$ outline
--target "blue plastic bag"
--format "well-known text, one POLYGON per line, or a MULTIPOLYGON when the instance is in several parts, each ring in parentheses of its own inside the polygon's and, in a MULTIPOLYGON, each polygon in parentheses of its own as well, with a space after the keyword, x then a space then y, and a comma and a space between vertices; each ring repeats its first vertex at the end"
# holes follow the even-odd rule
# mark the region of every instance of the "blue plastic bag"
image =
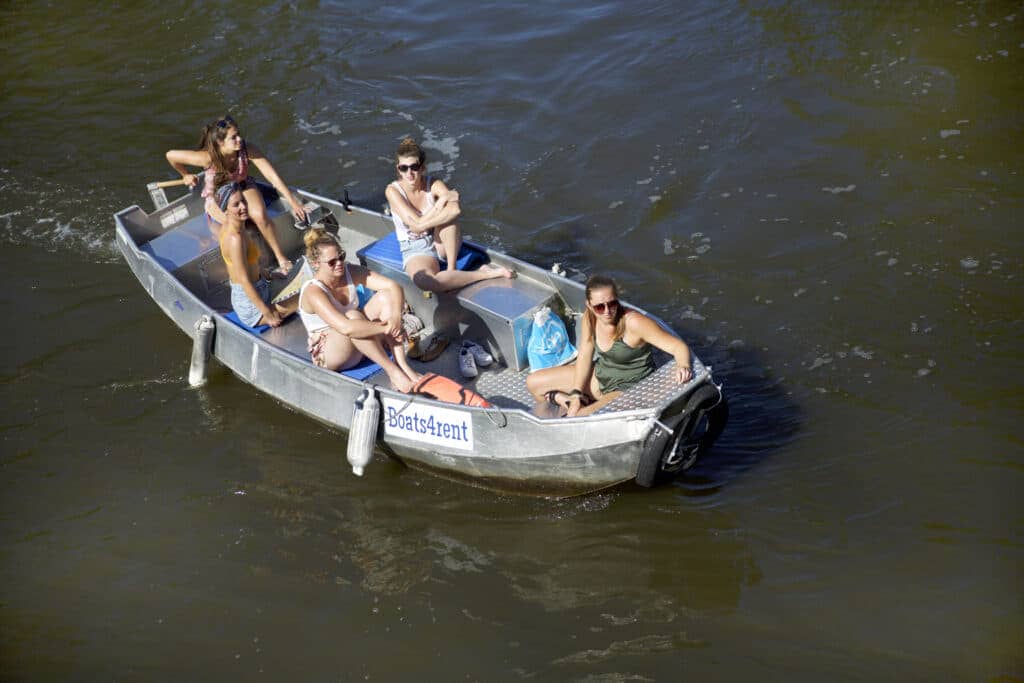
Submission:
POLYGON ((541 369, 565 364, 573 360, 577 354, 575 347, 570 343, 565 325, 559 317, 551 312, 550 308, 545 306, 535 313, 532 327, 527 347, 527 353, 531 372, 541 369))

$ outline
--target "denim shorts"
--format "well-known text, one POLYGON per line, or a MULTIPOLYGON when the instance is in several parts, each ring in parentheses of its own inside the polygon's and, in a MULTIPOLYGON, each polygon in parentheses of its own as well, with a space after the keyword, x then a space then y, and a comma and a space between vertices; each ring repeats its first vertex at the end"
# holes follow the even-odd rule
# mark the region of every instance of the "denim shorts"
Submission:
MULTIPOLYGON (((250 327, 256 327, 263 314, 252 302, 241 285, 232 282, 230 286, 232 307, 238 316, 240 321, 250 327)), ((253 284, 263 303, 270 303, 270 283, 265 279, 260 279, 253 284)))
POLYGON ((411 258, 419 256, 429 256, 437 260, 438 255, 435 249, 433 235, 431 231, 406 240, 399 240, 399 244, 401 252, 403 269, 411 258))

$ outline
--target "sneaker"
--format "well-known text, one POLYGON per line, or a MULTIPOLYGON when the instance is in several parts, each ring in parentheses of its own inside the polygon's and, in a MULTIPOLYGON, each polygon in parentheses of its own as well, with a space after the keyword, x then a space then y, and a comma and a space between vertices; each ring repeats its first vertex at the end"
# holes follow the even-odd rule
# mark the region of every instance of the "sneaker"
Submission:
POLYGON ((462 346, 472 355, 476 365, 483 367, 487 367, 492 364, 494 360, 491 354, 481 346, 469 340, 463 342, 462 346))
POLYGON ((467 378, 473 378, 477 376, 478 372, 473 355, 467 347, 463 346, 459 352, 459 368, 462 375, 467 378))

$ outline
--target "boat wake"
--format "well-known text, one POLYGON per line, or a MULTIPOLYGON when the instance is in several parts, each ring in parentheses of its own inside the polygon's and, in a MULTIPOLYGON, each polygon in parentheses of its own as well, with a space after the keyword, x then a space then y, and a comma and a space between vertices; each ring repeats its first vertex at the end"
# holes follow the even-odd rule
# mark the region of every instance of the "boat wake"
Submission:
POLYGON ((114 263, 120 258, 114 241, 104 227, 118 207, 98 193, 81 188, 64 186, 39 179, 20 179, 7 168, 0 168, 0 241, 6 244, 36 246, 52 252, 70 251, 81 255, 90 262, 114 263))

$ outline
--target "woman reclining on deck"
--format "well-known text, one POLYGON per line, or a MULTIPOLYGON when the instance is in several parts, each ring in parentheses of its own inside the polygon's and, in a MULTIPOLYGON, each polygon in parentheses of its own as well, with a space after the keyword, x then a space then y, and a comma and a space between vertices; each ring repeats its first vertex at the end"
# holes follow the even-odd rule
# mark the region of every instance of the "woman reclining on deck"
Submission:
POLYGON ((359 265, 346 263, 346 254, 334 235, 318 227, 305 232, 306 258, 315 270, 315 278, 304 284, 300 292, 298 312, 308 334, 308 348, 315 365, 331 370, 344 370, 357 365, 365 356, 380 365, 396 390, 407 393, 422 376, 409 366, 404 349, 405 334, 402 322, 402 314, 405 302, 401 287, 390 279, 359 265), (387 349, 394 354, 394 362, 388 357, 387 349))
POLYGON ((259 265, 260 255, 258 246, 245 228, 246 221, 249 217, 247 203, 241 186, 231 183, 226 194, 224 221, 218 236, 221 253, 229 275, 232 307, 241 322, 250 327, 267 324, 275 327, 279 326, 284 318, 294 312, 296 304, 294 298, 278 304, 270 304, 270 286, 259 265))
POLYGON ((595 275, 586 282, 586 308, 583 319, 577 359, 573 364, 539 370, 527 376, 527 388, 537 401, 546 400, 564 410, 566 416, 589 415, 608 404, 628 388, 654 372, 655 368, 651 352, 652 345, 674 356, 676 366, 674 375, 677 382, 684 383, 692 378, 690 351, 685 342, 664 330, 658 323, 640 312, 627 309, 619 304, 617 286, 611 278, 595 275), (593 361, 596 347, 597 361, 593 361))
POLYGON ((426 153, 412 138, 404 138, 396 151, 396 171, 399 179, 388 185, 386 192, 402 256, 403 268, 417 287, 426 291, 441 292, 457 289, 481 280, 515 276, 509 269, 495 265, 485 265, 474 271, 457 270, 456 263, 462 243, 461 233, 456 221, 461 212, 458 192, 447 187, 443 181, 426 176, 426 153), (447 268, 441 271, 439 259, 447 259, 447 268))

